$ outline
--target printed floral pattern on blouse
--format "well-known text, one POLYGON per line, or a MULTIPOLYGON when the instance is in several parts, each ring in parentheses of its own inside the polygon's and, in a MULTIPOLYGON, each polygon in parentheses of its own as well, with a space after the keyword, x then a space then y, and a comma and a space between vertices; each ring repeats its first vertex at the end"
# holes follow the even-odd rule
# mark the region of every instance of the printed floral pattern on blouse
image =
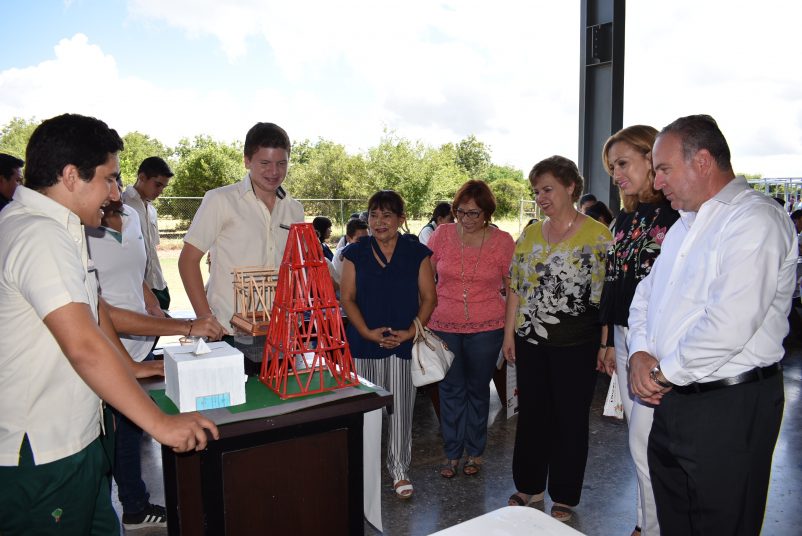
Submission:
POLYGON ((625 274, 632 271, 636 280, 641 280, 649 274, 658 254, 669 227, 669 225, 660 226, 658 221, 661 211, 660 206, 646 214, 638 214, 644 206, 639 206, 631 221, 622 229, 616 231, 613 244, 608 251, 607 259, 606 280, 613 280, 620 271, 625 274))
MULTIPOLYGON (((601 304, 601 320, 604 324, 627 326, 630 306, 637 284, 649 274, 660 252, 662 244, 667 232, 680 215, 666 201, 657 203, 640 203, 634 212, 627 213, 622 211, 617 217, 614 242, 607 252, 605 284, 601 304)), ((612 330, 609 330, 608 343, 612 344, 612 330)))
MULTIPOLYGON (((589 323, 598 324, 596 309, 600 300, 604 279, 606 252, 612 238, 606 227, 588 218, 574 236, 562 243, 548 248, 542 234, 542 221, 527 227, 517 242, 511 270, 511 287, 519 298, 519 306, 516 318, 516 333, 535 345, 540 341, 553 341, 555 334, 564 339, 569 325, 577 327, 577 322, 572 322, 572 317, 585 317, 590 312, 589 323)), ((583 334, 576 333, 578 340, 583 334)))

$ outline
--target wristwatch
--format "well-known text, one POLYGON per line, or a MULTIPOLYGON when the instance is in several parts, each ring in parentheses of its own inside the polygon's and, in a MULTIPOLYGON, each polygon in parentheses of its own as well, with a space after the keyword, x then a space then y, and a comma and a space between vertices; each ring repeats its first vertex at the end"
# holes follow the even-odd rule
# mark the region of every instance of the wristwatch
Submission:
POLYGON ((659 364, 650 370, 650 376, 651 380, 660 386, 664 388, 669 388, 673 386, 670 382, 668 382, 661 370, 660 366, 659 364))

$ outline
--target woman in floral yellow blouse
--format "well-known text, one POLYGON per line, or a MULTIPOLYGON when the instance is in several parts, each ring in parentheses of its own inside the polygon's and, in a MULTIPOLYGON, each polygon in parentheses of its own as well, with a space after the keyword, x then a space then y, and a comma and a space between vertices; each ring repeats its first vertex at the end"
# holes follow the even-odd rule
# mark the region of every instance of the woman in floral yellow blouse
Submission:
POLYGON ((628 387, 627 368, 628 350, 626 340, 628 328, 629 309, 638 283, 648 275, 660 251, 665 234, 679 216, 653 184, 654 178, 651 161, 651 150, 658 131, 651 126, 634 125, 617 132, 606 141, 602 153, 604 165, 619 189, 623 206, 616 220, 614 228, 614 243, 607 255, 605 283, 601 303, 601 321, 607 328, 607 340, 598 353, 608 375, 616 374, 624 411, 629 427, 629 444, 638 480, 638 492, 636 496, 637 523, 632 536, 658 536, 659 530, 646 453, 649 433, 651 429, 653 408, 643 404, 632 395, 628 387))
POLYGON ((596 380, 597 351, 603 336, 598 314, 598 306, 604 281, 605 255, 612 238, 606 226, 576 211, 575 204, 582 192, 583 180, 575 163, 561 156, 552 156, 535 165, 529 176, 539 206, 548 218, 527 227, 517 241, 511 268, 510 294, 507 301, 503 350, 506 360, 516 366, 519 402, 519 410, 513 461, 513 476, 517 491, 509 499, 509 505, 525 505, 543 501, 547 487, 553 503, 551 513, 557 520, 566 521, 572 517, 572 508, 579 503, 588 449, 588 417, 596 380))

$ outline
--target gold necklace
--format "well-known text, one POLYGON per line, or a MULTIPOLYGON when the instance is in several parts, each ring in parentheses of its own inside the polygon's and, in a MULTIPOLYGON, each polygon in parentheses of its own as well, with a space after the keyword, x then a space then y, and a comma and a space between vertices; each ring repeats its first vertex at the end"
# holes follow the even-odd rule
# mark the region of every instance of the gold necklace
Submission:
MULTIPOLYGON (((462 294, 465 319, 469 321, 468 299, 469 285, 466 285, 465 279, 464 260, 464 251, 465 245, 464 236, 464 232, 460 234, 461 252, 461 280, 463 292, 462 294)), ((471 276, 470 284, 473 284, 481 255, 486 234, 486 226, 483 230, 482 239, 476 261, 473 268, 473 272, 471 276)))
MULTIPOLYGON (((570 231, 573 225, 578 218, 579 212, 575 210, 575 215, 572 221, 568 225, 567 229, 563 232, 559 239, 554 244, 559 244, 567 235, 570 231)), ((544 223, 545 236, 546 240, 547 254, 551 253, 552 249, 551 247, 552 243, 550 239, 548 230, 546 228, 544 223)), ((546 221, 551 224, 551 217, 546 221)), ((551 228, 551 225, 548 226, 551 228)))

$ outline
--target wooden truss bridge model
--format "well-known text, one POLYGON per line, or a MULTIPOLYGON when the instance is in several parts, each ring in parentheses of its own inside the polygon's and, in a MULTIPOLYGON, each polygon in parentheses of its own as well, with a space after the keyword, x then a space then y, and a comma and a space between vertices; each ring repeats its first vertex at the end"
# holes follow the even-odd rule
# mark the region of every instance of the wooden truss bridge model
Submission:
POLYGON ((269 315, 273 304, 278 278, 278 270, 262 266, 234 267, 234 286, 236 311, 230 321, 232 326, 238 331, 250 335, 265 335, 270 320, 269 315))

